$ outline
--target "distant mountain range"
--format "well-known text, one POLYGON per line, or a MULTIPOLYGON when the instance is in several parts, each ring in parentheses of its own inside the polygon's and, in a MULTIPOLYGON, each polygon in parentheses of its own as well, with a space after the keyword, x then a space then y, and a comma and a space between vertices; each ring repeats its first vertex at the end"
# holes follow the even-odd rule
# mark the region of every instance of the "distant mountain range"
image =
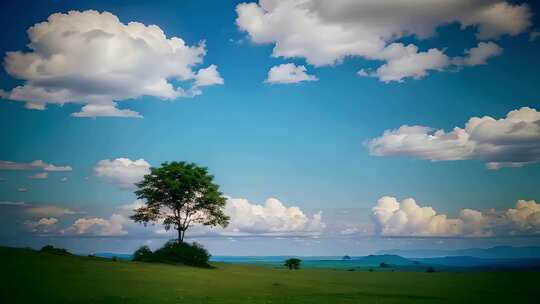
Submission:
POLYGON ((489 248, 474 248, 455 250, 429 250, 425 249, 409 250, 402 250, 398 249, 392 250, 386 250, 378 251, 377 254, 382 255, 388 254, 391 255, 398 255, 407 258, 430 258, 455 256, 462 257, 466 256, 487 259, 531 259, 540 258, 540 247, 522 247, 500 246, 489 248))
MULTIPOLYGON (((377 255, 359 256, 321 256, 299 257, 302 261, 302 266, 308 268, 358 269, 374 268, 380 270, 385 263, 384 268, 392 270, 417 271, 424 271, 427 267, 432 266, 438 270, 449 271, 464 271, 509 269, 524 270, 540 270, 540 247, 521 247, 500 246, 486 249, 476 248, 457 250, 390 250, 380 251, 377 255)), ((292 256, 213 256, 210 261, 240 264, 254 264, 281 267, 284 261, 292 256)), ((131 260, 131 254, 97 253, 96 256, 106 258, 116 258, 124 260, 131 260)))

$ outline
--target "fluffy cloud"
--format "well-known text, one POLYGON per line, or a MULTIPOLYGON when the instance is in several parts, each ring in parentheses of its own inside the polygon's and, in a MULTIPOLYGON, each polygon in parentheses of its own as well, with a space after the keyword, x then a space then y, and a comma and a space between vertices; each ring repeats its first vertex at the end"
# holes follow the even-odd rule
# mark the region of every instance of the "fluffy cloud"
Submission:
POLYGON ((264 205, 251 204, 247 199, 240 199, 230 198, 227 203, 225 213, 230 216, 230 223, 224 233, 228 234, 243 235, 241 234, 252 235, 316 235, 321 233, 325 226, 322 220, 322 213, 319 212, 310 217, 297 207, 287 207, 280 201, 274 198, 270 198, 265 201, 264 205))
POLYGON ((379 199, 376 205, 372 210, 375 224, 379 233, 386 236, 483 236, 540 234, 540 205, 534 201, 519 200, 514 208, 500 211, 490 210, 486 212, 470 209, 462 209, 457 218, 451 218, 444 214, 439 214, 430 206, 423 207, 418 205, 414 199, 410 198, 399 202, 396 198, 386 196, 379 199))
POLYGON ((48 217, 50 218, 42 218, 37 221, 26 221, 25 224, 28 229, 32 232, 46 233, 51 232, 55 229, 55 225, 58 223, 58 219, 57 219, 53 217, 48 217))
POLYGON ((414 36, 418 39, 425 39, 433 36, 438 27, 456 22, 464 29, 468 27, 475 27, 477 39, 496 39, 503 35, 516 35, 527 30, 531 23, 531 11, 527 4, 514 5, 502 0, 469 1, 463 0, 442 2, 437 0, 424 1, 421 6, 413 0, 399 1, 386 0, 374 1, 339 0, 330 2, 321 0, 262 0, 258 3, 243 3, 238 5, 236 22, 240 30, 247 32, 251 40, 256 43, 274 43, 273 56, 286 58, 301 57, 306 59, 308 63, 316 66, 333 65, 340 63, 348 56, 356 56, 385 62, 377 71, 360 70, 359 75, 379 77, 382 81, 400 81, 407 77, 422 78, 431 70, 441 70, 447 68, 452 61, 440 49, 431 49, 421 53, 415 45, 404 46, 394 41, 409 36, 414 36))
POLYGON ((516 204, 515 209, 509 209, 505 212, 505 216, 518 228, 511 231, 513 233, 517 233, 520 231, 524 231, 537 234, 540 233, 540 204, 535 202, 534 200, 527 201, 525 200, 519 200, 516 204))
POLYGON ((471 49, 465 50, 465 56, 452 58, 447 56, 440 50, 433 48, 425 52, 419 52, 417 46, 410 44, 406 46, 400 43, 394 43, 387 46, 380 56, 387 62, 374 71, 362 69, 358 72, 359 76, 377 77, 382 81, 387 83, 393 81, 402 82, 405 78, 410 77, 414 79, 421 79, 428 75, 429 71, 442 71, 452 67, 457 69, 468 66, 474 66, 487 64, 488 59, 502 54, 503 49, 493 42, 479 42, 477 46, 471 49))
POLYGON ((57 104, 74 103, 83 105, 81 111, 72 115, 79 117, 113 116, 120 117, 141 117, 140 113, 127 109, 119 109, 116 102, 145 96, 152 96, 166 100, 171 100, 181 97, 189 97, 200 94, 199 87, 223 83, 215 65, 195 72, 195 67, 203 62, 206 51, 204 42, 191 46, 179 37, 167 38, 163 30, 156 25, 147 25, 137 22, 121 23, 117 16, 107 12, 100 13, 92 10, 81 12, 72 10, 66 14, 58 13, 50 15, 47 21, 36 24, 28 29, 30 52, 8 52, 5 57, 4 64, 7 73, 16 78, 23 80, 24 84, 2 94, 4 98, 24 102, 29 109, 43 110, 49 104, 57 104), (181 81, 182 86, 175 86, 171 80, 181 81))
POLYGON ((297 66, 292 63, 288 63, 274 66, 269 70, 267 80, 266 78, 265 82, 270 83, 287 84, 298 83, 305 81, 317 81, 318 79, 316 76, 307 74, 305 66, 297 66))
POLYGON ((498 120, 488 116, 470 118, 464 128, 456 127, 451 131, 447 132, 423 126, 409 126, 405 125, 393 130, 386 130, 383 135, 367 142, 370 153, 377 156, 386 156, 399 155, 408 156, 435 161, 441 161, 475 159, 486 161, 488 169, 498 169, 504 167, 519 167, 540 161, 540 111, 526 107, 508 112, 506 117, 498 120))
POLYGON ((29 163, 23 163, 7 161, 0 161, 0 170, 13 170, 24 171, 41 170, 51 172, 73 171, 70 166, 58 166, 51 164, 46 163, 41 160, 36 160, 29 163))
POLYGON ((142 180, 145 175, 150 173, 150 164, 143 159, 139 159, 133 161, 127 158, 119 158, 111 160, 100 160, 94 168, 95 175, 106 181, 114 184, 123 189, 132 189, 136 186, 134 184, 142 180))
POLYGON ((66 234, 104 236, 119 236, 128 234, 128 233, 123 226, 127 221, 122 215, 117 214, 113 214, 109 219, 97 218, 82 218, 78 219, 69 227, 60 231, 62 234, 66 234))
POLYGON ((501 55, 504 50, 496 44, 492 42, 480 42, 477 47, 469 49, 465 51, 466 55, 465 57, 457 57, 453 59, 453 64, 457 66, 470 66, 483 65, 487 64, 487 59, 501 55))
POLYGON ((197 73, 195 79, 195 87, 199 87, 224 84, 224 81, 217 70, 217 66, 212 64, 207 68, 200 69, 197 73))

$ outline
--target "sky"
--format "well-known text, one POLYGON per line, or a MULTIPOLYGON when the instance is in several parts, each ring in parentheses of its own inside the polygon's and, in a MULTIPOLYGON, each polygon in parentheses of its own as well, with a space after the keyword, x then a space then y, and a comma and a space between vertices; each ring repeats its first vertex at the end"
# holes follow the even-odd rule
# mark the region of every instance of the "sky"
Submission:
POLYGON ((3 58, 0 79, 0 245, 37 247, 51 243, 79 253, 102 252, 130 252, 145 243, 154 249, 174 235, 158 225, 145 227, 129 221, 130 212, 145 202, 135 200, 134 186, 151 168, 167 161, 189 161, 208 168, 228 200, 226 211, 232 221, 226 229, 194 227, 185 237, 203 243, 214 255, 325 255, 366 254, 385 249, 454 248, 540 245, 540 101, 538 96, 540 39, 537 2, 490 0, 466 1, 362 1, 287 0, 283 1, 155 1, 13 1, 0 3, 0 52, 3 58))

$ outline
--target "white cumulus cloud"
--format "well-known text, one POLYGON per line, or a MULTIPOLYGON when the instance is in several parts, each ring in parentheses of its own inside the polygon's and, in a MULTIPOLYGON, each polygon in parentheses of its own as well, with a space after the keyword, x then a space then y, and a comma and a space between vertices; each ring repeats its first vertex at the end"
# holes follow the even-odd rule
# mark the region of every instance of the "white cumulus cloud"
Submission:
POLYGON ((534 201, 519 200, 513 208, 502 210, 494 210, 482 211, 471 209, 462 209, 457 217, 452 217, 438 213, 430 206, 420 206, 414 199, 410 198, 399 201, 393 197, 386 196, 379 199, 376 206, 372 208, 373 218, 379 234, 387 236, 456 236, 479 237, 509 235, 535 235, 540 233, 540 205, 534 201))
POLYGON ((7 73, 16 78, 23 80, 24 84, 2 94, 4 98, 24 102, 28 109, 44 110, 48 104, 62 105, 68 103, 83 104, 81 111, 72 115, 78 117, 114 116, 119 117, 141 117, 140 113, 127 109, 121 109, 116 106, 118 101, 146 96, 151 96, 166 100, 173 100, 179 97, 190 97, 200 94, 198 87, 223 83, 215 65, 197 72, 196 67, 202 63, 207 50, 204 41, 191 46, 179 37, 168 37, 158 25, 147 25, 137 22, 123 23, 112 13, 89 10, 51 14, 46 21, 36 24, 27 30, 30 51, 7 52, 4 61, 4 66, 7 73), (172 80, 178 80, 182 85, 174 85, 172 80))
POLYGON ((322 212, 314 213, 311 217, 307 215, 298 207, 287 207, 280 200, 273 198, 267 199, 263 205, 252 204, 247 199, 229 198, 226 206, 225 213, 231 217, 229 226, 225 229, 225 234, 269 235, 315 235, 320 234, 326 225, 322 222, 322 212))
POLYGON ((217 66, 212 64, 209 67, 201 69, 197 72, 195 80, 195 86, 199 87, 224 84, 224 81, 217 70, 217 66))
POLYGON ((318 79, 316 76, 307 74, 306 72, 307 70, 305 66, 298 66, 292 63, 277 65, 270 68, 267 78, 264 82, 269 83, 286 84, 299 83, 305 81, 317 81, 318 79))
POLYGON ((142 180, 145 175, 150 173, 150 164, 143 159, 133 160, 126 158, 116 158, 118 159, 108 160, 108 159, 99 161, 94 168, 95 175, 101 178, 105 181, 113 184, 123 189, 133 189, 136 183, 142 180))
POLYGON ((55 229, 55 225, 58 223, 58 219, 57 219, 53 217, 49 217, 47 218, 42 218, 37 221, 26 221, 25 224, 28 229, 33 232, 46 233, 51 232, 55 229))
POLYGON ((120 236, 128 234, 128 231, 124 229, 124 224, 128 221, 121 215, 117 214, 113 214, 109 219, 97 218, 80 218, 75 221, 71 226, 61 231, 62 234, 66 234, 104 236, 120 236))
POLYGON ((464 128, 456 127, 451 131, 447 132, 441 129, 437 130, 429 127, 403 125, 397 129, 387 130, 382 135, 367 142, 370 153, 377 156, 407 156, 435 161, 441 161, 475 159, 486 161, 488 169, 498 169, 504 167, 519 167, 540 161, 540 112, 534 109, 524 107, 509 112, 505 118, 497 119, 487 116, 470 118, 464 128))
POLYGON ((364 1, 346 0, 329 1, 319 0, 262 0, 257 3, 242 3, 236 6, 237 16, 236 22, 240 30, 247 32, 251 40, 256 43, 274 45, 272 56, 288 58, 305 58, 308 63, 316 66, 335 65, 341 63, 346 57, 355 56, 384 62, 376 71, 359 70, 361 76, 374 76, 385 82, 400 81, 408 77, 422 78, 431 70, 444 70, 453 61, 445 55, 442 48, 419 51, 415 45, 404 46, 396 40, 414 35, 417 39, 427 39, 434 35, 438 27, 456 22, 460 24, 462 29, 473 27, 479 40, 497 39, 504 35, 514 36, 525 31, 530 27, 532 12, 527 4, 513 4, 500 0, 489 0, 475 1, 463 0, 442 2, 438 0, 423 1, 420 6, 416 0, 395 1, 391 0, 364 1))

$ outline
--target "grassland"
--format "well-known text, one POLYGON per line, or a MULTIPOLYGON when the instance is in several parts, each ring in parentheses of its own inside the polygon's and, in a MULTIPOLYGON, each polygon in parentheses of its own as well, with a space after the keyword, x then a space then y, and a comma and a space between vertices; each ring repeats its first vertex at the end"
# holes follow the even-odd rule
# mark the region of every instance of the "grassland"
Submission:
POLYGON ((0 303, 153 303, 228 303, 232 304, 285 303, 381 303, 538 303, 537 283, 540 276, 538 272, 436 273, 408 272, 375 272, 308 269, 293 271, 258 266, 217 264, 215 269, 201 269, 181 266, 127 262, 75 256, 60 256, 21 249, 0 248, 0 266, 1 278, 0 303))

